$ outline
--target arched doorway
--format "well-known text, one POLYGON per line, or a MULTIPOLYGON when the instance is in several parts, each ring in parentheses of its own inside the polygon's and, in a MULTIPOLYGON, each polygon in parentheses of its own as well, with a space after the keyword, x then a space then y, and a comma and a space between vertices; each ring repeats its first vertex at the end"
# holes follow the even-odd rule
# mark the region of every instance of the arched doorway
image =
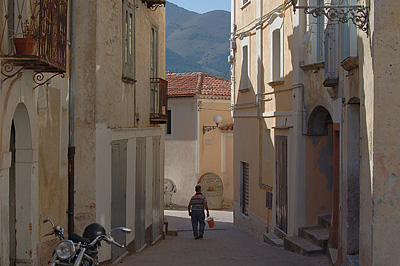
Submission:
POLYGON ((306 149, 306 219, 307 225, 312 225, 317 224, 318 216, 332 213, 333 201, 334 158, 334 144, 333 123, 332 118, 327 109, 322 106, 317 106, 310 115, 307 126, 306 149))
POLYGON ((37 236, 37 232, 32 232, 33 228, 37 228, 37 218, 38 186, 35 171, 35 152, 32 146, 32 141, 31 128, 28 111, 24 104, 19 104, 16 109, 10 127, 10 143, 9 147, 11 163, 10 161, 8 184, 9 202, 8 221, 7 225, 10 239, 9 244, 9 256, 10 265, 18 265, 22 264, 33 265, 36 254, 37 236))
POLYGON ((203 195, 206 196, 209 208, 212 209, 218 209, 222 208, 223 204, 223 184, 221 178, 217 175, 213 173, 209 173, 205 174, 200 178, 198 183, 201 185, 203 195))

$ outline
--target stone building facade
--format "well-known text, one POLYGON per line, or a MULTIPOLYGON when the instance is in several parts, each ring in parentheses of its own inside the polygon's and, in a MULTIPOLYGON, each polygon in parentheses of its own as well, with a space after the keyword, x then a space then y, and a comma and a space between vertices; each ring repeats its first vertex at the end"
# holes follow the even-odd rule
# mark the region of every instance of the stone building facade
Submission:
POLYGON ((394 248, 397 237, 397 200, 396 139, 394 133, 396 129, 396 60, 397 20, 395 15, 398 5, 391 3, 379 4, 375 1, 283 1, 268 1, 232 0, 232 17, 231 54, 229 59, 232 63, 232 101, 235 124, 234 148, 235 212, 235 223, 261 233, 265 232, 274 233, 285 239, 285 245, 300 235, 300 231, 315 226, 324 216, 329 222, 328 240, 325 250, 335 265, 350 265, 359 259, 360 265, 388 265, 397 263, 399 257, 394 248), (341 9, 348 16, 340 22, 336 15, 341 9), (311 14, 305 14, 304 10, 319 10, 311 14), (270 166, 264 158, 269 153, 270 166), (263 135, 261 130, 266 130, 269 134, 263 135))
POLYGON ((64 228, 66 233, 73 231, 81 234, 87 225, 93 222, 101 223, 108 232, 112 227, 123 226, 133 228, 133 233, 116 240, 128 246, 123 251, 104 244, 99 256, 102 263, 108 264, 127 252, 134 252, 160 239, 163 225, 163 198, 164 142, 163 125, 167 120, 167 106, 165 72, 165 10, 163 1, 101 1, 61 0, 55 4, 53 0, 35 1, 14 0, 1 2, 1 36, 1 118, 1 198, 0 227, 2 240, 0 246, 0 265, 45 265, 49 259, 56 244, 56 239, 40 237, 51 230, 48 224, 40 223, 45 216, 64 228), (17 39, 23 39, 22 52, 16 49, 17 39), (33 39, 33 51, 28 49, 29 39, 33 39))

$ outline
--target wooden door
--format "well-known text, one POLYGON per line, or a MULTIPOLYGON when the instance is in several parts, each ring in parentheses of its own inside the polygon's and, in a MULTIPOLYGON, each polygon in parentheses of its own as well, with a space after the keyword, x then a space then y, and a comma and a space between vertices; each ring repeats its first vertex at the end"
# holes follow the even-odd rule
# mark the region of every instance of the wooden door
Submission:
POLYGON ((146 186, 146 138, 137 138, 136 147, 136 178, 135 201, 135 250, 141 249, 145 244, 145 202, 146 196, 145 192, 146 186))
MULTIPOLYGON (((126 227, 126 187, 127 177, 126 173, 127 163, 127 141, 116 141, 111 144, 112 153, 111 178, 111 189, 112 193, 111 198, 111 228, 122 227, 126 227)), ((111 245, 112 262, 123 254, 127 250, 124 248, 119 248, 114 245, 111 245)), ((126 236, 124 232, 118 231, 114 231, 112 234, 115 240, 119 243, 125 245, 126 243, 126 236)))
POLYGON ((287 211, 288 207, 287 186, 287 136, 275 136, 275 150, 276 184, 276 227, 287 234, 287 211))

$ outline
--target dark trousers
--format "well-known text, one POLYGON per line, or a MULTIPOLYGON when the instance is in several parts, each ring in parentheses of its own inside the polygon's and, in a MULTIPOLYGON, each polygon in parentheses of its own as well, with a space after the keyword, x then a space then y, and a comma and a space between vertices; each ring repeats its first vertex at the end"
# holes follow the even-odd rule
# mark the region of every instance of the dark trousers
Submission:
POLYGON ((198 237, 200 234, 201 236, 204 234, 205 222, 205 216, 204 211, 192 211, 191 214, 191 220, 192 224, 193 232, 194 237, 198 237), (198 229, 198 225, 200 225, 199 227, 198 229))

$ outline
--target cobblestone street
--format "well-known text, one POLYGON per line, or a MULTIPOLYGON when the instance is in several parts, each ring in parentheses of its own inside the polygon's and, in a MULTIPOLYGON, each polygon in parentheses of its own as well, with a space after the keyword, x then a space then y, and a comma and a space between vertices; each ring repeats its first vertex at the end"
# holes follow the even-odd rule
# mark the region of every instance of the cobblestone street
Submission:
POLYGON ((207 225, 203 240, 194 240, 191 230, 190 220, 187 215, 187 211, 174 211, 166 210, 165 214, 170 226, 175 227, 178 231, 178 236, 168 236, 157 244, 146 249, 139 253, 127 257, 118 264, 122 266, 135 265, 144 265, 148 266, 153 265, 178 266, 183 265, 247 265, 290 266, 325 266, 329 265, 326 257, 321 256, 317 257, 306 257, 293 253, 287 251, 281 248, 274 247, 262 242, 262 237, 237 227, 233 226, 233 221, 232 212, 226 211, 210 211, 211 216, 214 217, 216 226, 211 230, 207 225))

